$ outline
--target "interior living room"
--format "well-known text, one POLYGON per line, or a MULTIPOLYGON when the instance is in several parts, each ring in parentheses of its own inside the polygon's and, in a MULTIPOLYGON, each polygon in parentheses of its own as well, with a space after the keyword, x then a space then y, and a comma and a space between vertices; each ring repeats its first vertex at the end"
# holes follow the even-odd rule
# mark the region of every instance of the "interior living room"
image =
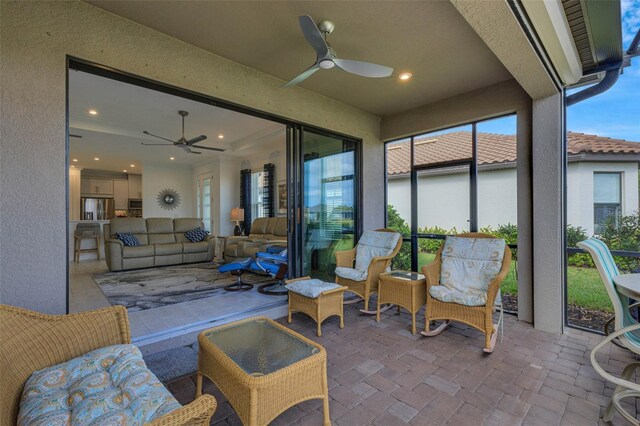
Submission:
POLYGON ((636 369, 639 324, 629 308, 640 296, 636 274, 619 272, 621 250, 610 250, 602 239, 587 237, 572 248, 567 245, 567 107, 607 91, 639 52, 640 35, 623 44, 620 0, 377 2, 153 2, 88 0, 64 2, 0 2, 1 95, 0 338, 0 424, 349 424, 559 424, 638 423, 636 369), (515 144, 515 173, 493 207, 505 204, 516 219, 516 233, 505 235, 483 228, 478 178, 483 130, 504 118, 515 144), (567 320, 567 253, 579 253, 598 274, 598 285, 613 305, 609 328, 597 333, 572 326, 567 320), (449 149, 452 160, 417 156, 433 140, 463 127, 465 150, 449 149), (462 186, 447 190, 452 203, 429 200, 430 179, 449 167, 465 178, 462 186), (399 141, 406 145, 404 198, 394 198, 389 162, 399 141), (441 221, 454 216, 465 227, 452 234, 441 221), (276 295, 258 291, 265 283, 280 290, 276 295), (402 215, 390 208, 390 202, 405 205, 402 215), (420 216, 433 208, 440 214, 420 216))
MULTIPOLYGON (((225 237, 234 235, 233 211, 240 207, 240 198, 247 198, 250 202, 246 218, 272 218, 285 224, 279 235, 280 244, 286 246, 286 134, 282 124, 72 68, 69 74, 69 312, 81 312, 117 304, 128 307, 133 339, 141 346, 200 328, 220 318, 230 319, 249 312, 282 311, 285 302, 254 292, 240 295, 224 291, 224 287, 234 283, 235 277, 217 272, 217 265, 246 254, 233 252, 225 237), (141 244, 139 253, 117 241, 116 233, 137 232, 125 218, 144 220, 152 218, 155 228, 147 221, 148 245, 141 244), (181 234, 199 225, 212 237, 199 247, 180 240, 181 234), (185 136, 205 138, 185 148, 172 144, 185 136), (248 171, 250 196, 242 196, 241 174, 248 171), (154 237, 160 244, 150 254, 154 237), (161 229, 171 223, 175 229, 161 229), (167 236, 173 230, 178 237, 167 236)), ((272 283, 273 277, 263 274, 246 274, 242 281, 253 284, 272 283)))

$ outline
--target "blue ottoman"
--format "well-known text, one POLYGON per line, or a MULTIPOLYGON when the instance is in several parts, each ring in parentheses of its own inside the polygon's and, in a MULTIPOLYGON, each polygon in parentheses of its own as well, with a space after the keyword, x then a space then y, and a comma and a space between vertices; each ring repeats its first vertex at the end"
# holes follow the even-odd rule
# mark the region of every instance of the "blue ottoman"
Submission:
POLYGON ((246 272, 253 261, 250 257, 245 259, 240 259, 230 263, 223 265, 218 268, 218 271, 223 273, 225 272, 229 272, 233 275, 237 275, 237 279, 235 283, 225 286, 224 289, 228 291, 247 291, 252 289, 254 285, 242 281, 241 276, 246 272))
POLYGON ((264 284, 258 287, 258 291, 263 294, 281 296, 287 296, 288 292, 284 285, 283 281, 286 277, 288 265, 288 258, 286 248, 282 248, 278 251, 269 251, 275 247, 271 247, 265 252, 257 252, 255 261, 250 266, 251 271, 270 275, 276 281, 270 283, 264 284))

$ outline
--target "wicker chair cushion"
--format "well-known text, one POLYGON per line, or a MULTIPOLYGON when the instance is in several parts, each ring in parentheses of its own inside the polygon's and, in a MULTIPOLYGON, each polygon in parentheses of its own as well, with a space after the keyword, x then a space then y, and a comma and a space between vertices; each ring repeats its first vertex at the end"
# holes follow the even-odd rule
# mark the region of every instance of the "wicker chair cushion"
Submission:
POLYGON ((440 285, 464 293, 475 295, 485 294, 491 281, 497 276, 501 268, 506 244, 503 239, 479 238, 447 237, 442 252, 440 285))
POLYGON ((365 231, 357 244, 355 268, 360 271, 366 271, 374 257, 390 255, 393 251, 398 243, 400 237, 400 233, 391 232, 365 231))
POLYGON ((284 286, 290 291, 301 295, 306 297, 315 299, 319 297, 323 293, 327 291, 335 289, 341 287, 340 285, 333 283, 325 282, 318 279, 312 279, 308 280, 297 281, 284 286))
POLYGON ((140 352, 133 344, 119 344, 98 349, 63 363, 34 372, 27 382, 23 391, 17 425, 100 425, 104 424, 133 425, 141 425, 181 407, 178 403, 151 371, 147 369, 140 352))
MULTIPOLYGON (((485 306, 487 293, 479 294, 479 295, 460 292, 454 289, 450 289, 441 285, 439 286, 434 286, 430 287, 429 292, 432 297, 442 302, 449 303, 454 303, 467 306, 485 306)), ((501 305, 501 295, 499 290, 495 301, 495 305, 501 305)))
POLYGON ((351 268, 345 267, 336 267, 335 272, 339 277, 356 281, 363 281, 367 279, 368 273, 367 268, 363 271, 351 268))

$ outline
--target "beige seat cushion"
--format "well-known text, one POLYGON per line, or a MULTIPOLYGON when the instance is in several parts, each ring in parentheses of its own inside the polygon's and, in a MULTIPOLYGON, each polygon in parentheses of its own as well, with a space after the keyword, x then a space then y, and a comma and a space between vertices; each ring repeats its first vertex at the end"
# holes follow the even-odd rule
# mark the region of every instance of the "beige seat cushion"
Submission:
POLYGON ((153 245, 143 245, 139 246, 132 247, 126 246, 123 247, 123 258, 131 258, 150 257, 154 256, 155 249, 153 245))
POLYGON ((183 249, 182 243, 173 243, 171 244, 155 244, 155 255, 166 255, 181 254, 183 249))
POLYGON ((209 244, 207 240, 199 242, 193 243, 189 242, 187 243, 183 243, 183 253, 194 253, 207 252, 209 244))

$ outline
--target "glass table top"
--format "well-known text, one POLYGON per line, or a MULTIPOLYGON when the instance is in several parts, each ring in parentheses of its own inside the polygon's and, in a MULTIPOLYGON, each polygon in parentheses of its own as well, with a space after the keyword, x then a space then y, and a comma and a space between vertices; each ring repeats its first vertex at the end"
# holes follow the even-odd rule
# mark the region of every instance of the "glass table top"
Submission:
POLYGON ((227 327, 223 327, 205 332, 205 336, 216 346, 221 350, 249 375, 258 376, 266 375, 288 366, 319 352, 318 348, 281 329, 264 319, 259 318, 227 327))
POLYGON ((398 270, 387 273, 390 276, 396 278, 411 280, 415 281, 425 279, 425 276, 416 272, 399 270, 398 270))

